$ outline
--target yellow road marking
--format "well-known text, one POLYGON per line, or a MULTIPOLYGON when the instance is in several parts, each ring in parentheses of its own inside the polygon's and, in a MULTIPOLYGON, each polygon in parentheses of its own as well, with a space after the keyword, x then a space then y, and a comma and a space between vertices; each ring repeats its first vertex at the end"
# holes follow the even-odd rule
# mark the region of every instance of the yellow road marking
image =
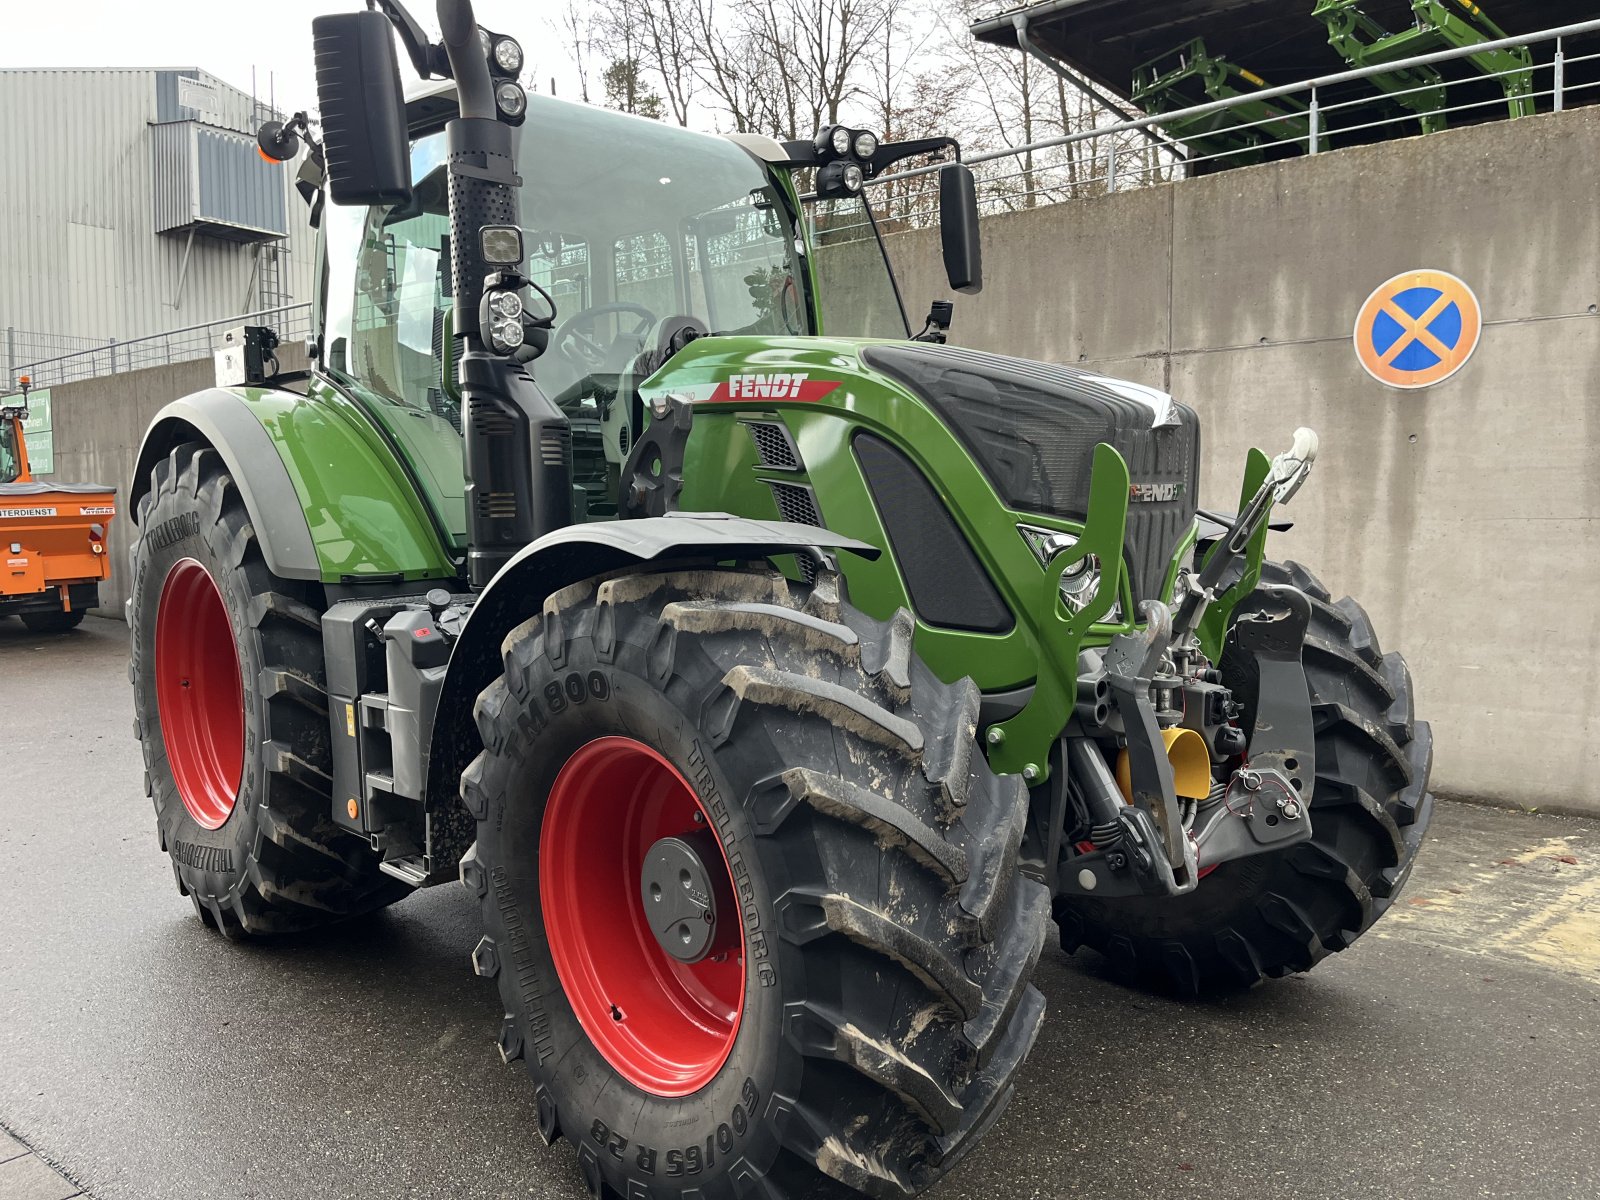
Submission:
POLYGON ((1382 938, 1402 939, 1491 958, 1522 960, 1600 985, 1600 846, 1579 837, 1548 838, 1496 858, 1422 870, 1374 932, 1382 938))

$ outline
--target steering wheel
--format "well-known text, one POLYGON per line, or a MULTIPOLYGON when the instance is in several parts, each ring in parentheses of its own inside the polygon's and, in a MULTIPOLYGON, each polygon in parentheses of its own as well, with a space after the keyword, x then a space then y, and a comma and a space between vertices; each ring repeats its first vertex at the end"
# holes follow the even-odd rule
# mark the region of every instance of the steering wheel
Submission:
POLYGON ((624 335, 640 339, 656 322, 657 316, 643 305, 627 302, 612 302, 583 309, 561 323, 552 336, 552 344, 555 351, 583 365, 590 373, 606 371, 611 363, 615 342, 607 343, 599 339, 594 327, 599 318, 614 314, 632 314, 639 319, 636 326, 624 335))

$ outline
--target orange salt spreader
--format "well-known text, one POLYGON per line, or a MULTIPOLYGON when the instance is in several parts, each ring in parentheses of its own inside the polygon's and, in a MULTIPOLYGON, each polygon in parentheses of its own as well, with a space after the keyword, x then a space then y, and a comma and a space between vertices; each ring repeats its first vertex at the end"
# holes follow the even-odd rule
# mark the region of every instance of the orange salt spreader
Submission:
POLYGON ((0 399, 0 617, 17 615, 34 632, 64 632, 78 625, 87 609, 98 604, 98 584, 111 575, 106 532, 115 513, 115 491, 102 485, 34 481, 30 473, 23 424, 27 416, 28 377, 22 377, 22 396, 0 399))

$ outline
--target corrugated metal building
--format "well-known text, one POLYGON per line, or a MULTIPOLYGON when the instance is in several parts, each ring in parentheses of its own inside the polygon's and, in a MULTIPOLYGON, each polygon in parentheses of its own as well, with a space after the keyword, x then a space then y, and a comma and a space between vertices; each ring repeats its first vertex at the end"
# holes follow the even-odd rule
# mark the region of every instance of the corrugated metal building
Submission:
POLYGON ((0 139, 0 338, 0 353, 23 363, 114 339, 120 341, 310 298, 314 244, 304 204, 292 186, 293 168, 265 163, 254 148, 255 125, 274 115, 247 94, 199 69, 0 70, 0 112, 6 115, 6 135, 0 139))

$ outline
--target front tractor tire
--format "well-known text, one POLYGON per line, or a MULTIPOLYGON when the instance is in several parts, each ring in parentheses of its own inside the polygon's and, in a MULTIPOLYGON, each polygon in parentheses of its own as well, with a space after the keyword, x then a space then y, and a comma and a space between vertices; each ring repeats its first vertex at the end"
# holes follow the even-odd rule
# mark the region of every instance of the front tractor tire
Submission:
POLYGON ((1028 799, 1018 778, 993 776, 973 740, 979 700, 973 684, 943 685, 912 654, 909 614, 874 622, 838 600, 838 578, 826 572, 809 592, 775 573, 716 570, 621 576, 567 587, 503 641, 504 676, 484 691, 475 710, 485 749, 463 776, 462 796, 479 827, 461 876, 480 898, 487 932, 474 954, 475 970, 496 980, 503 1005, 502 1056, 523 1059, 533 1079, 539 1132, 573 1140, 583 1181, 594 1196, 799 1198, 830 1179, 876 1196, 910 1196, 943 1174, 998 1116, 1042 1019, 1043 997, 1028 983, 1049 919, 1046 891, 1017 872, 1028 799))
POLYGON ((1432 759, 1432 731, 1413 716, 1411 674, 1401 654, 1382 652, 1366 612, 1350 597, 1333 602, 1327 588, 1303 565, 1265 563, 1262 582, 1295 587, 1310 597, 1312 614, 1302 650, 1316 738, 1316 774, 1310 799, 1312 839, 1285 850, 1225 862, 1202 878, 1194 892, 1179 897, 1099 901, 1058 897, 1054 911, 1066 952, 1087 946, 1105 956, 1123 979, 1159 990, 1194 995, 1240 990, 1261 980, 1309 970, 1329 954, 1349 947, 1391 906, 1408 876, 1432 814, 1433 800, 1427 789, 1432 759))
POLYGON ((201 920, 228 936, 300 931, 386 905, 411 892, 405 884, 379 873, 376 857, 364 843, 338 829, 331 820, 331 752, 319 612, 308 584, 275 577, 267 567, 242 498, 215 449, 189 442, 157 463, 139 513, 139 536, 131 551, 130 676, 135 692, 135 730, 143 748, 147 792, 155 807, 161 847, 170 856, 179 891, 189 896, 201 920))

